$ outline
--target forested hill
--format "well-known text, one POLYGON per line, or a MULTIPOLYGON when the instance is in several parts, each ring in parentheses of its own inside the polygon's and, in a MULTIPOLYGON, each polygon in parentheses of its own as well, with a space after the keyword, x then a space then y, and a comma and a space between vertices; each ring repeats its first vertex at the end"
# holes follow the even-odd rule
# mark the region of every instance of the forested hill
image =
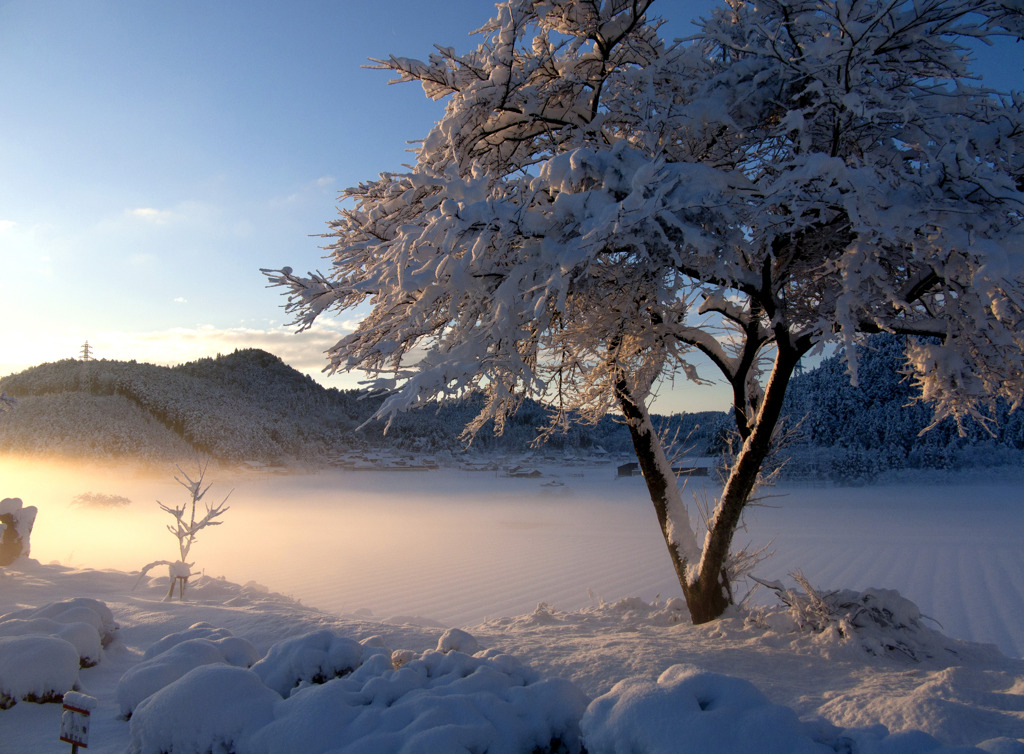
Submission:
MULTIPOLYGON (((131 362, 67 360, 40 365, 0 380, 0 390, 18 399, 14 409, 0 415, 0 452, 54 453, 179 460, 198 450, 226 462, 296 463, 321 464, 349 451, 387 448, 428 453, 461 453, 466 445, 458 438, 465 424, 481 409, 480 398, 399 414, 385 437, 379 422, 358 430, 380 403, 358 391, 329 390, 262 350, 242 350, 173 367, 131 362)), ((859 357, 859 386, 851 386, 841 353, 792 380, 785 413, 790 426, 800 425, 780 454, 786 476, 850 482, 867 481, 882 473, 908 468, 945 468, 1021 464, 1024 459, 1024 410, 1011 413, 1001 405, 991 435, 975 425, 961 438, 951 420, 921 434, 931 421, 930 407, 914 402, 914 388, 900 376, 904 343, 894 336, 874 336, 859 357)), ((701 412, 656 418, 656 423, 681 440, 685 455, 713 455, 721 451, 733 424, 728 413, 701 412)), ((630 439, 622 424, 609 416, 595 427, 577 423, 565 435, 555 434, 547 445, 552 450, 631 452, 630 439)), ((485 428, 472 444, 473 451, 526 451, 545 419, 545 410, 539 404, 527 402, 498 438, 485 428)))
MULTIPOLYGON (((464 426, 482 408, 479 399, 412 411, 396 418, 386 436, 379 421, 359 430, 380 402, 360 392, 325 388, 265 351, 252 349, 171 367, 132 362, 66 360, 37 366, 0 380, 0 389, 19 400, 14 410, 0 416, 0 451, 138 457, 152 460, 182 457, 196 449, 223 461, 258 461, 266 463, 322 462, 349 451, 383 447, 431 453, 462 451, 465 447, 459 436, 464 426)), ((547 444, 556 449, 630 451, 629 435, 621 424, 609 417, 596 426, 576 425, 565 435, 555 434, 547 444)), ((540 404, 527 403, 499 438, 485 429, 472 444, 478 450, 526 450, 546 418, 540 404)), ((691 439, 705 453, 726 422, 725 414, 712 412, 675 418, 687 424, 681 434, 702 423, 691 439)))
POLYGON ((784 475, 849 482, 867 481, 884 472, 898 472, 902 469, 952 469, 1014 465, 1019 467, 1024 457, 1024 409, 1011 413, 1006 402, 1000 402, 987 429, 975 423, 966 426, 962 437, 954 421, 948 418, 929 430, 933 415, 930 407, 918 401, 916 388, 903 376, 905 337, 881 333, 870 338, 865 347, 858 349, 858 386, 851 385, 844 353, 823 360, 820 366, 792 379, 784 412, 790 427, 796 428, 788 445, 778 453, 786 462, 784 475))

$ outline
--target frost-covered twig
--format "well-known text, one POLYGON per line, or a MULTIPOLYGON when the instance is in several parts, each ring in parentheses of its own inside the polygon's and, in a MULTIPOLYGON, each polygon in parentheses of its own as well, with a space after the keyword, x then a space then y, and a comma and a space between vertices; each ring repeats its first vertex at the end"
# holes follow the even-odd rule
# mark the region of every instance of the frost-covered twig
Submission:
POLYGON ((780 582, 751 578, 775 592, 785 610, 766 608, 751 613, 749 620, 762 627, 788 631, 804 631, 829 637, 844 643, 853 642, 864 652, 874 655, 899 655, 916 662, 948 653, 956 655, 958 650, 950 640, 923 624, 924 618, 916 605, 893 590, 869 589, 862 592, 847 590, 822 592, 814 588, 803 574, 798 571, 789 574, 804 591, 788 588, 780 582))

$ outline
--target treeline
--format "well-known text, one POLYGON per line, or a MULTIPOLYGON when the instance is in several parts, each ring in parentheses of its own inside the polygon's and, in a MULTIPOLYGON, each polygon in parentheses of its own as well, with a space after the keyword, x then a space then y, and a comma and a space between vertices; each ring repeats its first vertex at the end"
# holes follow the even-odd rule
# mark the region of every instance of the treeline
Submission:
POLYGON ((916 388, 903 376, 905 337, 882 333, 871 337, 866 347, 857 350, 858 386, 851 385, 845 356, 842 352, 823 360, 818 367, 792 379, 785 410, 789 427, 796 429, 788 444, 779 451, 780 458, 786 460, 782 475, 791 478, 826 479, 841 483, 863 483, 883 473, 911 469, 958 469, 1012 465, 1019 466, 1024 458, 1024 410, 1010 412, 1008 404, 1000 401, 987 428, 971 422, 961 437, 955 422, 949 417, 926 431, 933 419, 931 407, 917 400, 916 388))
MULTIPOLYGON (((152 459, 180 454, 183 448, 194 449, 227 463, 248 460, 270 463, 320 463, 347 451, 386 448, 428 453, 465 451, 461 430, 483 405, 479 395, 438 407, 422 408, 397 416, 385 436, 381 421, 360 428, 379 407, 380 399, 360 391, 325 388, 265 351, 249 349, 172 367, 132 362, 70 359, 38 366, 0 380, 0 389, 18 399, 18 405, 0 421, 0 450, 119 456, 129 455, 152 459)), ((554 433, 545 445, 550 449, 585 453, 600 449, 610 452, 630 452, 629 432, 611 416, 596 426, 574 423, 566 433, 554 433)), ((482 452, 527 450, 548 418, 544 406, 528 401, 499 437, 485 428, 474 441, 471 449, 482 452)), ((685 414, 665 422, 684 425, 683 436, 699 425, 690 438, 703 454, 716 438, 726 415, 713 412, 707 415, 685 414)))

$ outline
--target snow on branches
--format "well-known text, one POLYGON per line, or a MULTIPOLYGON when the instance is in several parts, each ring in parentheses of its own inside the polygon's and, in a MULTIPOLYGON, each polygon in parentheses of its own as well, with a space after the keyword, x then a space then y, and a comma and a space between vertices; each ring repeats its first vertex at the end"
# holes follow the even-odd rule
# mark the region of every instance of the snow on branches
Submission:
POLYGON ((192 574, 191 569, 194 563, 185 562, 199 532, 208 527, 221 524, 222 521, 215 520, 229 509, 225 504, 231 493, 215 506, 205 502, 205 513, 201 513, 197 519, 197 506, 213 484, 203 487, 203 482, 209 461, 197 463, 196 480, 192 478, 178 466, 178 470, 182 478, 175 476, 175 480, 188 491, 190 498, 189 502, 178 506, 172 507, 157 501, 160 508, 172 516, 176 522, 166 528, 178 539, 180 559, 176 561, 161 560, 149 563, 141 569, 138 581, 142 580, 150 569, 159 565, 168 565, 169 581, 169 589, 165 600, 170 600, 176 584, 179 588, 179 600, 184 598, 185 585, 192 574))
POLYGON ((331 224, 331 272, 301 277, 286 268, 266 274, 291 292, 289 307, 304 327, 325 311, 372 302, 372 313, 330 352, 331 366, 391 376, 380 387, 404 386, 384 413, 482 386, 494 397, 484 418, 496 418, 519 405, 516 396, 554 397, 567 408, 609 409, 608 353, 628 363, 640 395, 671 371, 697 376, 686 360, 693 348, 709 355, 745 403, 754 372, 748 350, 763 352, 781 343, 802 352, 831 339, 852 343, 860 332, 883 330, 938 336, 943 342, 909 362, 940 415, 969 416, 997 392, 1016 403, 1024 391, 1018 354, 1023 350, 1021 236, 1024 97, 993 94, 970 78, 963 40, 1021 31, 1020 14, 991 1, 884 4, 878 2, 734 3, 713 12, 699 35, 684 43, 665 44, 645 15, 651 2, 517 2, 500 4, 479 48, 462 56, 444 48, 424 62, 392 57, 376 64, 449 99, 445 115, 423 142, 414 168, 348 189, 342 198, 355 204, 331 224))
MULTIPOLYGON (((693 354, 705 356, 731 387, 741 448, 714 520, 731 532, 748 497, 771 444, 789 379, 801 356, 833 342, 854 346, 865 334, 883 331, 914 335, 906 364, 939 417, 983 417, 997 396, 1019 406, 1024 390, 1024 95, 994 92, 971 76, 967 42, 1024 34, 1024 13, 1002 0, 932 0, 928 2, 732 0, 711 12, 691 39, 666 43, 649 13, 654 0, 507 0, 480 31, 480 46, 464 55, 442 48, 425 62, 392 57, 375 64, 423 86, 428 96, 448 99, 445 114, 421 143, 415 165, 344 191, 341 215, 330 224, 329 272, 299 276, 288 268, 264 271, 271 284, 284 287, 298 326, 307 328, 320 315, 369 303, 370 313, 328 353, 332 369, 365 369, 391 394, 379 416, 479 388, 489 399, 467 435, 494 419, 496 427, 529 396, 554 406, 553 426, 573 411, 591 421, 612 409, 624 411, 640 455, 659 456, 644 435, 646 406, 658 383, 680 375, 702 383, 693 354)), ((845 349, 856 380, 856 347, 845 349)), ((653 459, 644 477, 665 475, 653 459)), ((722 549, 708 536, 703 557, 722 549)))

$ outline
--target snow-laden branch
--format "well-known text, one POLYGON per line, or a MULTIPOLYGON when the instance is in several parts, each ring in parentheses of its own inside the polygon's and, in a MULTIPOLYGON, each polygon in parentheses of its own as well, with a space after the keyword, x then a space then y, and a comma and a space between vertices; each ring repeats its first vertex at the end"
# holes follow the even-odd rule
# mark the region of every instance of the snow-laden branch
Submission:
POLYGON ((390 393, 379 416, 479 389, 488 397, 469 434, 493 420, 497 426, 529 396, 554 405, 554 424, 573 412, 591 420, 630 401, 645 409, 659 381, 680 375, 701 383, 689 355, 703 352, 731 386, 741 447, 715 522, 714 547, 702 557, 697 615, 719 615, 729 586, 717 565, 772 441, 787 383, 802 354, 842 343, 855 379, 857 343, 867 333, 884 331, 932 337, 910 345, 908 369, 938 417, 983 418, 995 399, 1024 403, 1024 95, 993 92, 972 76, 966 41, 1024 34, 1022 9, 1004 0, 808 0, 737 0, 712 10, 689 41, 666 44, 649 0, 506 0, 480 32, 480 45, 463 55, 441 48, 426 61, 383 57, 377 64, 447 100, 445 114, 420 143, 415 165, 348 189, 327 236, 330 267, 324 274, 265 271, 271 284, 283 287, 299 329, 322 315, 367 306, 370 313, 327 353, 331 369, 362 369, 390 393))

